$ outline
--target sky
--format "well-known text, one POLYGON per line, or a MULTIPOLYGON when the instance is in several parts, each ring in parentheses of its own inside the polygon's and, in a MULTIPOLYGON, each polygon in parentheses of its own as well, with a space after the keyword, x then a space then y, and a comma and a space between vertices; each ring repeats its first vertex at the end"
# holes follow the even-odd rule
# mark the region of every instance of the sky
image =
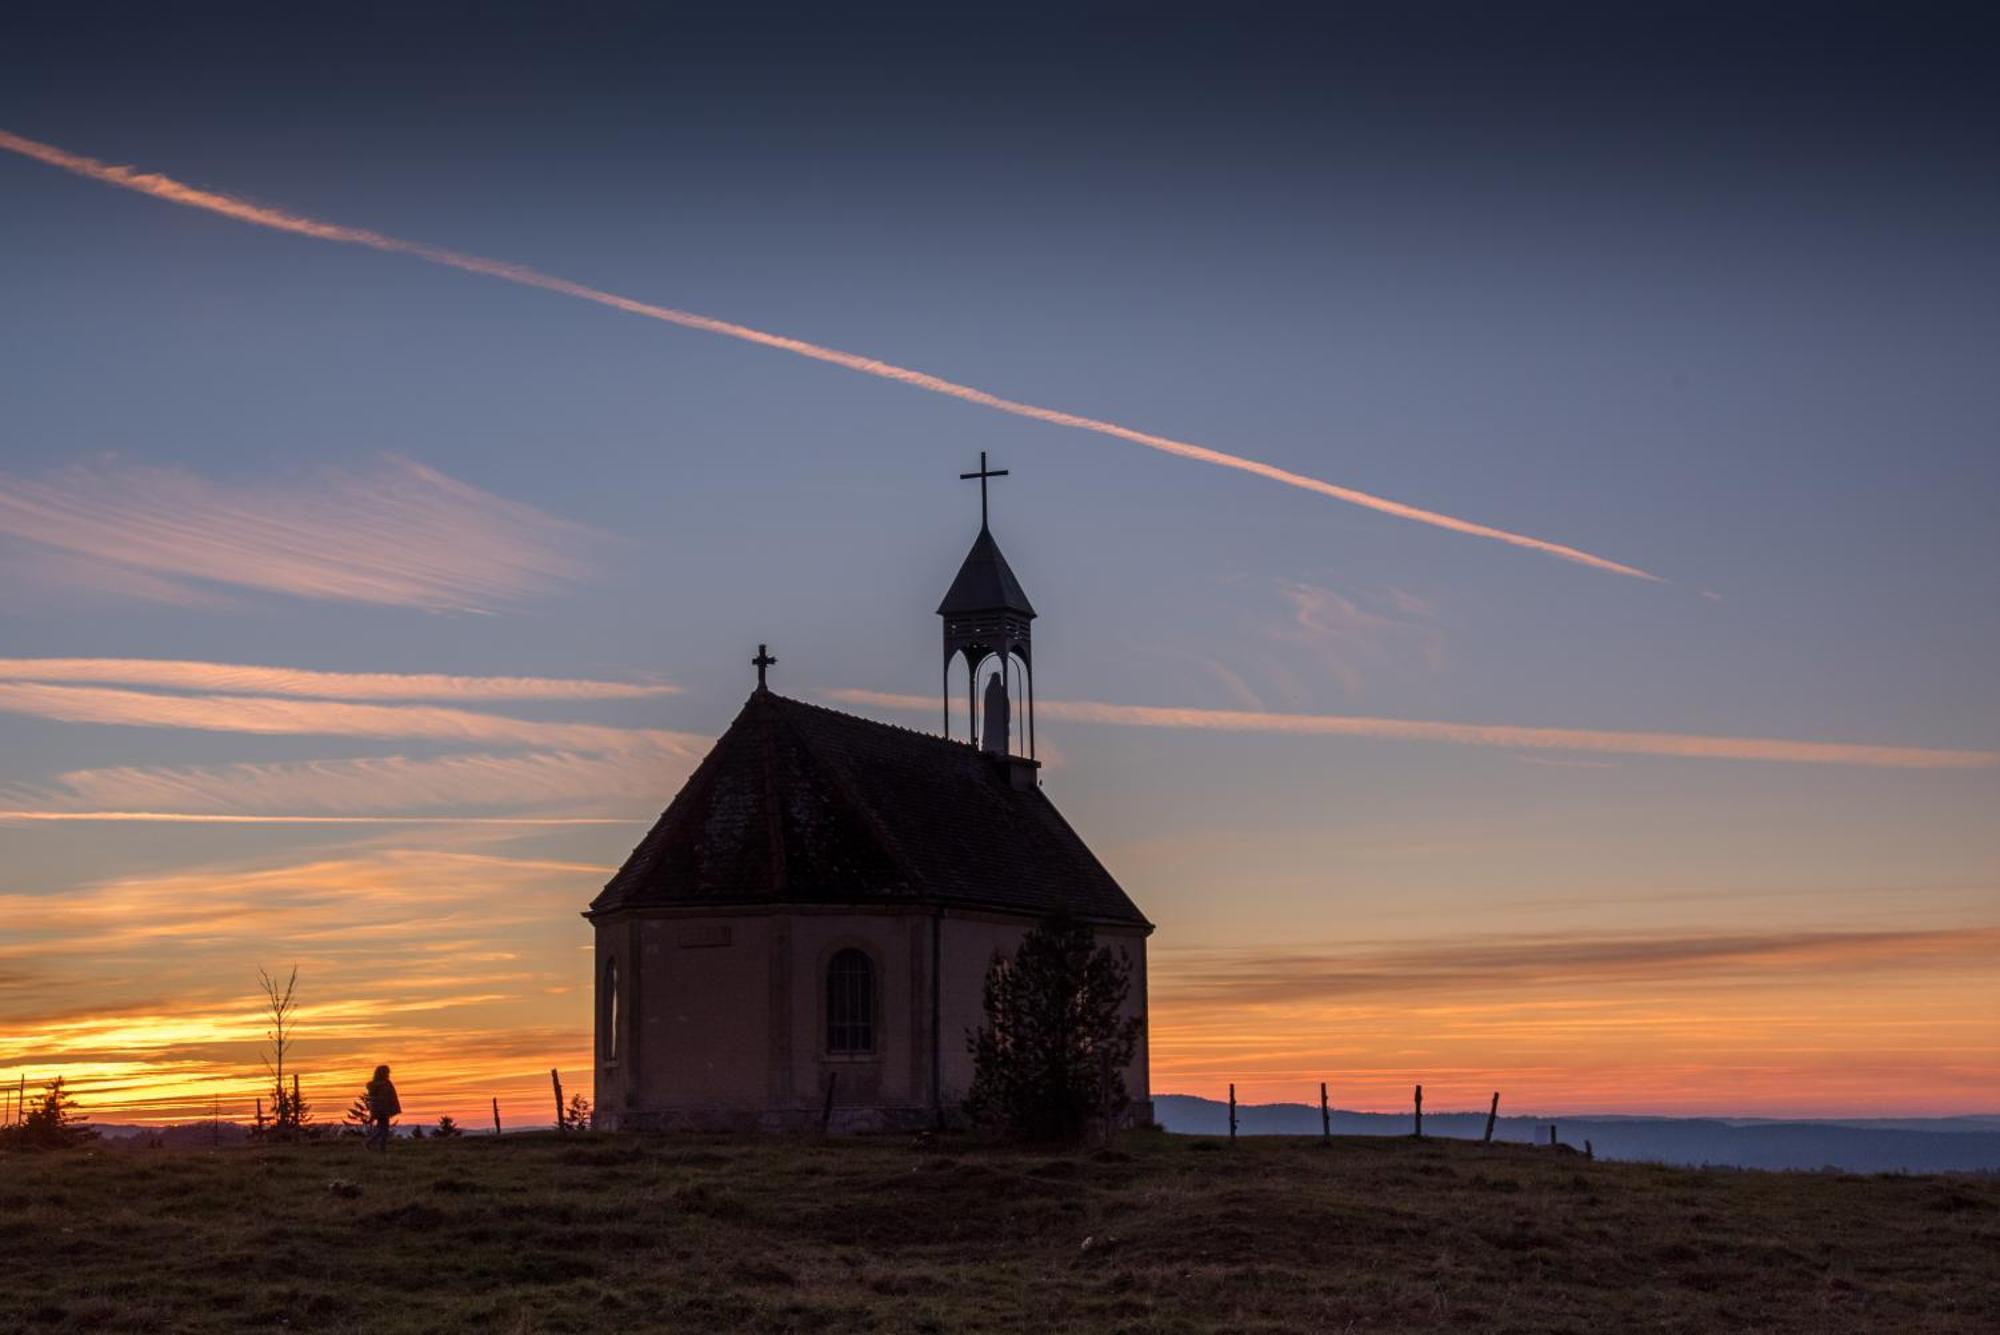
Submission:
POLYGON ((1154 1090, 1308 1102, 1326 1079, 1340 1107, 1481 1106, 1494 1088, 1517 1110, 1827 1116, 2000 1111, 2000 302, 2000 91, 1992 33, 1973 8, 1424 6, 1071 9, 1060 15, 674 16, 636 7, 344 9, 338 16, 79 5, 13 17, 0 65, 0 1074, 66 1080, 109 1121, 245 1115, 263 1083, 257 969, 300 970, 300 1070, 322 1115, 391 1061, 410 1117, 546 1119, 548 1068, 588 1091, 590 937, 580 913, 744 701, 767 641, 775 690, 908 726, 937 726, 939 599, 979 524, 967 470, 993 459, 993 528, 1035 608, 1044 786, 1149 916, 1154 1090))

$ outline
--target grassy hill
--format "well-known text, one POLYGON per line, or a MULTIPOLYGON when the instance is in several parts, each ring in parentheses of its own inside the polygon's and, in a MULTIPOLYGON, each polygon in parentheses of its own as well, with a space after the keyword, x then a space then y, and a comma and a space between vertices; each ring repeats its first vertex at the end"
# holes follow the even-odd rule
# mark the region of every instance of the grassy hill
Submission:
POLYGON ((2000 1183, 1990 1179, 1761 1174, 1601 1162, 1537 1148, 1375 1138, 1214 1141, 1149 1134, 1078 1155, 889 1140, 836 1141, 520 1136, 395 1144, 388 1156, 367 1156, 353 1141, 264 1149, 0 1155, 0 1330, 238 1329, 578 1331, 612 1329, 859 1331, 1102 1330, 1879 1331, 1990 1332, 2000 1328, 2000 1183))

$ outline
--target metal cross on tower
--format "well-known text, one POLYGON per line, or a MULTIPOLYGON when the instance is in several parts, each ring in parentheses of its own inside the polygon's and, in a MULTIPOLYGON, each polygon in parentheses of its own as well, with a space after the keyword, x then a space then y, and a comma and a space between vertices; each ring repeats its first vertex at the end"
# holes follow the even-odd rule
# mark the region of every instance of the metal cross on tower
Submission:
POLYGON ((981 450, 979 471, 960 474, 961 480, 979 479, 981 487, 981 507, 982 529, 986 528, 988 523, 988 502, 987 479, 1009 475, 1009 470, 990 470, 987 465, 987 453, 981 450))
POLYGON ((773 656, 769 655, 767 646, 760 643, 758 655, 751 660, 757 671, 757 689, 764 692, 767 688, 766 683, 766 672, 768 667, 775 664, 778 660, 773 656))

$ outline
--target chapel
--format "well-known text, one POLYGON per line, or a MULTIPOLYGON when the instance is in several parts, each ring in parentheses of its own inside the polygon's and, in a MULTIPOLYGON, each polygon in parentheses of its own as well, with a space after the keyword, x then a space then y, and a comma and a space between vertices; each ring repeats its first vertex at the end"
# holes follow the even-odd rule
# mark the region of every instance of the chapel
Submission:
POLYGON ((988 467, 980 459, 982 527, 942 602, 943 731, 933 736, 780 695, 766 681, 775 659, 759 645, 756 686, 736 718, 585 914, 595 933, 596 1124, 611 1129, 916 1129, 955 1122, 973 1073, 967 1038, 980 1025, 986 970, 1037 922, 1058 911, 1086 921, 1133 965, 1128 1011, 1142 1020, 1140 1044, 1125 1077, 1133 1123, 1152 1120, 1145 1029, 1147 920, 1044 793, 1034 747, 1031 625, 1036 615, 986 522, 988 467), (952 735, 954 678, 963 675, 965 738, 952 735))

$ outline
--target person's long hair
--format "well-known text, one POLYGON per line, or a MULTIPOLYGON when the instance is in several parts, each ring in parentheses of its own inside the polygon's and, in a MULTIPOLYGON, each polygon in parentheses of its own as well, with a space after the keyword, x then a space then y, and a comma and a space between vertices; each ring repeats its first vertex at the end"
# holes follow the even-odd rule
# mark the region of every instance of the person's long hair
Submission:
POLYGON ((390 1066, 386 1065, 379 1065, 374 1071, 373 1080, 377 1082, 388 1081, 390 1073, 390 1066))

